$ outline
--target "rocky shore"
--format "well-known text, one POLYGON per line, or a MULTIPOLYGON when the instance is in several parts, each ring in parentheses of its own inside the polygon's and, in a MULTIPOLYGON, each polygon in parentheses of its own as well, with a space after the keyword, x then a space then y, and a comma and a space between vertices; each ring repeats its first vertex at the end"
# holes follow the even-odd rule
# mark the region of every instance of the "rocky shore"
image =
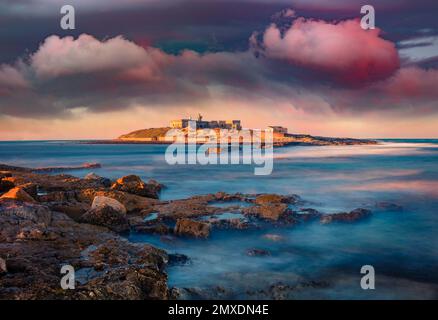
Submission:
MULTIPOLYGON (((306 202, 296 195, 220 193, 195 196, 187 199, 168 201, 159 200, 160 190, 165 187, 155 180, 144 182, 137 176, 129 175, 113 181, 91 173, 82 179, 66 174, 50 175, 36 172, 32 169, 0 165, 0 299, 172 299, 200 297, 201 293, 192 288, 168 288, 166 269, 173 265, 190 264, 190 257, 176 254, 171 255, 150 245, 129 243, 125 237, 131 232, 157 234, 166 242, 181 237, 207 239, 215 229, 231 229, 244 231, 251 228, 261 229, 266 226, 289 227, 315 220, 323 224, 336 223, 348 223, 369 218, 372 214, 371 208, 359 208, 352 211, 335 214, 324 214, 306 206, 306 202), (76 290, 62 290, 60 284, 62 265, 72 265, 76 273, 76 290)), ((247 256, 269 256, 269 251, 258 248, 248 248, 247 256)), ((279 241, 276 234, 266 234, 273 241, 279 241)), ((391 210, 396 206, 392 204, 381 204, 391 210)), ((258 292, 255 296, 264 296, 258 292)), ((208 297, 211 292, 202 297, 208 297)))

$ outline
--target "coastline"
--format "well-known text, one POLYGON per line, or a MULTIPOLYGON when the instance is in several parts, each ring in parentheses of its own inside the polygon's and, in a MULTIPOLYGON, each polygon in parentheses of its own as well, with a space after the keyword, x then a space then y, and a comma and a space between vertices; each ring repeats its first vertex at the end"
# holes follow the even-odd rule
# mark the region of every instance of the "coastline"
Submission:
MULTIPOLYGON (((348 212, 325 214, 313 208, 298 195, 226 193, 222 192, 193 196, 189 198, 167 201, 159 200, 160 189, 166 187, 153 180, 144 183, 138 176, 126 176, 116 180, 112 180, 89 173, 84 179, 64 174, 54 175, 34 173, 32 168, 9 167, 2 164, 0 174, 2 190, 0 200, 1 221, 0 242, 0 254, 4 268, 0 277, 0 298, 12 299, 164 299, 220 298, 225 288, 215 288, 206 291, 195 288, 169 287, 167 283, 168 268, 190 263, 192 257, 181 254, 167 252, 146 243, 132 243, 125 240, 130 233, 157 235, 168 241, 176 241, 180 238, 192 238, 207 242, 211 233, 220 230, 227 232, 251 232, 268 228, 290 228, 315 222, 325 225, 334 223, 349 224, 368 219, 373 215, 373 208, 357 208, 348 212), (59 290, 59 265, 71 264, 80 276, 76 290, 59 290), (223 214, 231 214, 233 218, 222 219, 223 214), (224 206, 217 207, 212 204, 220 202, 224 206), (240 207, 236 202, 247 204, 240 207)), ((294 287, 286 288, 280 286, 256 294, 271 300, 285 290, 294 291, 294 287)), ((256 247, 248 247, 245 255, 262 258, 271 254, 268 250, 256 247)), ((320 289, 328 286, 328 279, 302 283, 299 285, 320 289)), ((381 203, 379 208, 389 212, 404 210, 396 204, 381 203)), ((265 235, 273 241, 282 240, 273 235, 265 235)))

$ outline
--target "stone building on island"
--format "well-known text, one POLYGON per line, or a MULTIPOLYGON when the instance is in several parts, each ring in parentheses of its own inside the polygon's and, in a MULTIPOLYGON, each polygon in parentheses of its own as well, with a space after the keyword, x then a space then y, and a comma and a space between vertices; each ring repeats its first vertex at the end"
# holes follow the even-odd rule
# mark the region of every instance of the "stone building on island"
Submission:
POLYGON ((231 129, 240 130, 242 129, 240 120, 221 120, 207 121, 203 120, 202 114, 199 114, 197 120, 192 120, 191 117, 188 119, 182 119, 172 120, 170 123, 170 127, 174 129, 180 129, 187 128, 189 124, 189 121, 195 121, 196 125, 196 128, 201 129, 231 129))

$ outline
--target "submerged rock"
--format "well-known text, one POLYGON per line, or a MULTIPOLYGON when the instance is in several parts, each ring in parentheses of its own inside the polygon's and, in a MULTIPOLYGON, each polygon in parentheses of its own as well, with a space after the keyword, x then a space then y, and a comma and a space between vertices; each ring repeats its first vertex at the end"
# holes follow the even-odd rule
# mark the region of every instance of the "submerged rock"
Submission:
POLYGON ((268 256, 272 254, 267 250, 263 249, 254 248, 252 249, 248 249, 246 252, 247 255, 250 256, 268 256))
POLYGON ((267 234, 263 235, 263 237, 264 239, 272 241, 277 242, 285 240, 285 238, 283 236, 275 234, 267 234))
POLYGON ((191 263, 191 259, 187 256, 183 254, 173 253, 175 254, 169 254, 168 257, 169 258, 168 265, 170 266, 175 266, 188 265, 191 263))
POLYGON ((123 191, 140 196, 149 198, 158 199, 159 191, 161 190, 161 186, 158 186, 156 182, 149 184, 144 183, 141 178, 135 175, 129 175, 121 178, 116 181, 111 187, 112 191, 113 190, 123 191))
POLYGON ((347 213, 325 214, 321 216, 320 221, 323 224, 327 224, 333 222, 351 222, 366 218, 370 216, 372 212, 369 210, 361 208, 359 208, 347 213))
POLYGON ((202 222, 192 220, 188 219, 178 219, 174 230, 174 233, 178 235, 189 236, 200 238, 206 238, 209 236, 210 232, 210 224, 202 222))

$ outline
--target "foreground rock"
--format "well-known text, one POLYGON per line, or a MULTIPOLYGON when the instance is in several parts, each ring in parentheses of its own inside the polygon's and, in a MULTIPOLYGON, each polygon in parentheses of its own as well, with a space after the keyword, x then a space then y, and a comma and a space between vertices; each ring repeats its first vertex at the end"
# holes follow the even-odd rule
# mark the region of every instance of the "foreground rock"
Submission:
POLYGON ((82 179, 68 175, 57 175, 35 174, 32 169, 9 167, 0 164, 2 186, 12 187, 3 194, 0 201, 0 299, 164 299, 168 298, 167 277, 164 270, 168 260, 167 253, 148 245, 133 244, 120 237, 110 229, 120 232, 129 230, 127 214, 135 215, 145 210, 150 210, 158 200, 109 189, 105 180, 92 176, 82 179), (68 264, 75 268, 76 282, 76 290, 64 290, 60 287, 61 267, 68 264))
POLYGON ((130 228, 126 214, 118 210, 114 209, 114 207, 106 205, 107 206, 102 206, 91 209, 81 216, 80 221, 84 223, 88 223, 101 226, 105 226, 114 231, 120 233, 129 231, 130 228))
POLYGON ((36 203, 35 199, 31 197, 28 193, 21 188, 17 187, 10 190, 6 193, 1 196, 0 199, 12 199, 25 202, 36 203))
POLYGON ((160 185, 155 181, 151 181, 153 182, 147 184, 142 181, 140 177, 134 175, 131 175, 120 178, 110 188, 114 190, 122 191, 140 196, 156 199, 158 199, 159 193, 161 189, 161 185, 160 185))
POLYGON ((198 238, 206 238, 209 236, 210 232, 210 224, 202 222, 192 220, 188 219, 179 219, 176 224, 174 232, 176 235, 190 236, 198 238))
POLYGON ((0 205, 0 257, 8 257, 4 267, 0 266, 3 272, 0 276, 0 299, 166 299, 168 295, 167 278, 164 269, 168 258, 165 252, 147 245, 131 244, 105 228, 86 224, 78 224, 62 213, 50 212, 48 208, 37 204, 21 203, 14 200, 1 200, 0 205), (77 277, 76 290, 62 290, 60 286, 60 267, 67 264, 73 266, 77 277))

